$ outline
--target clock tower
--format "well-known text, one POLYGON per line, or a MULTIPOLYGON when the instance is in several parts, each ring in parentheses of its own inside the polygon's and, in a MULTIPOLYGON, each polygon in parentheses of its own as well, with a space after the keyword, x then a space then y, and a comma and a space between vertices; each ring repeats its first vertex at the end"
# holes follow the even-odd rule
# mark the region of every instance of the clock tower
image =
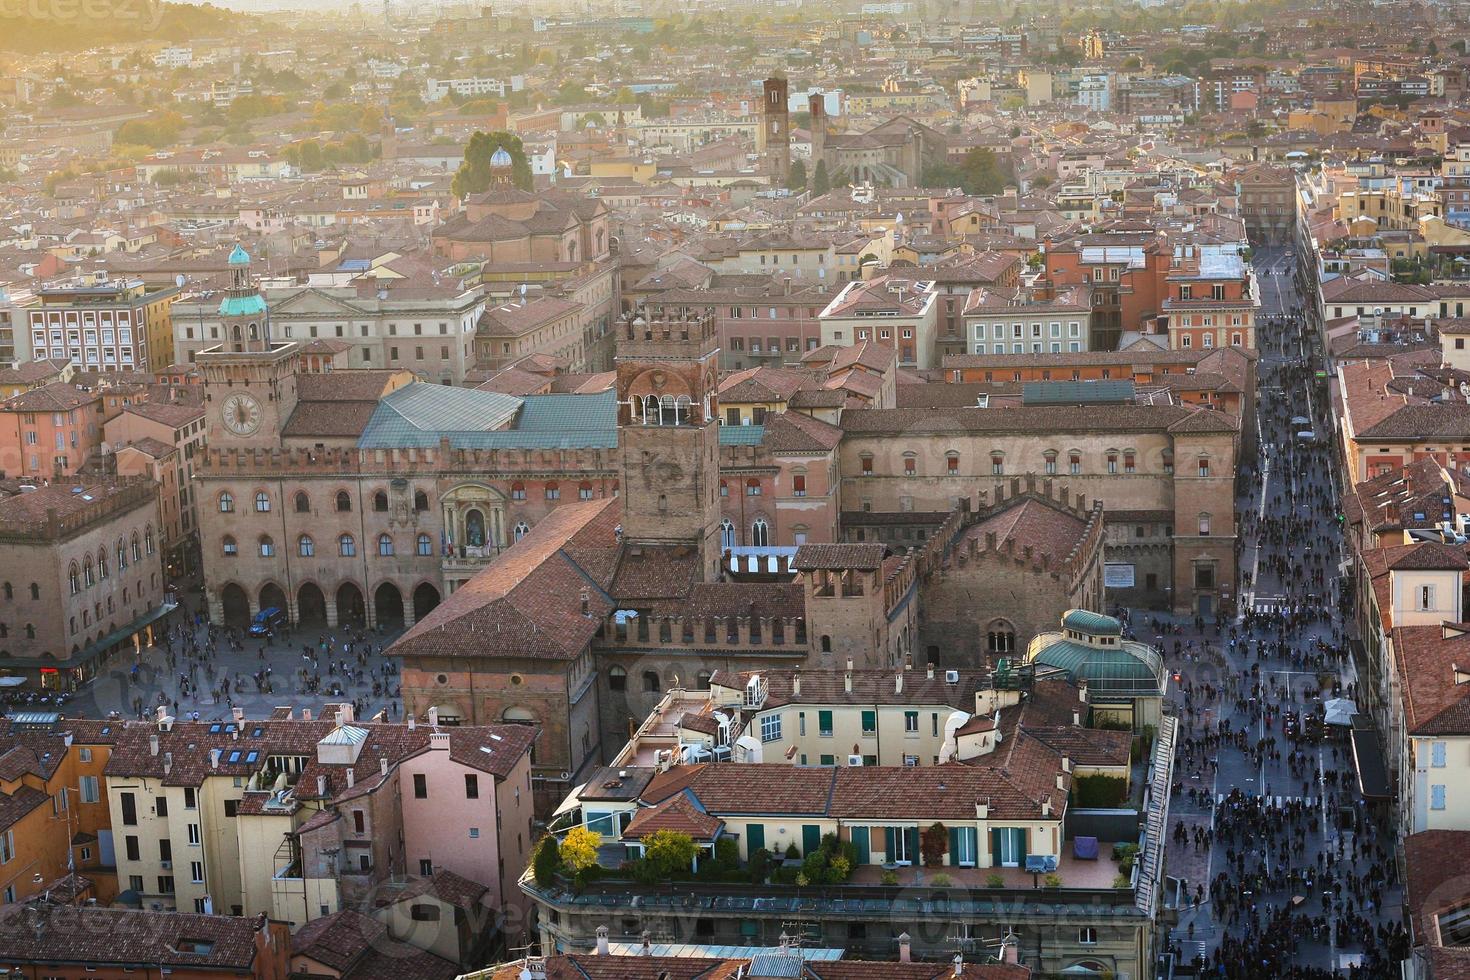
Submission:
POLYGON ((629 544, 696 548, 703 581, 717 581, 720 567, 718 472, 717 337, 713 310, 678 308, 659 312, 653 319, 629 316, 617 326, 615 360, 622 481, 623 540, 629 544))
POLYGON ((250 272, 251 258, 238 244, 228 258, 232 282, 218 309, 222 342, 195 355, 204 378, 208 444, 213 448, 278 448, 282 427, 297 403, 296 376, 299 364, 299 350, 295 343, 273 344, 269 336, 269 309, 250 272))

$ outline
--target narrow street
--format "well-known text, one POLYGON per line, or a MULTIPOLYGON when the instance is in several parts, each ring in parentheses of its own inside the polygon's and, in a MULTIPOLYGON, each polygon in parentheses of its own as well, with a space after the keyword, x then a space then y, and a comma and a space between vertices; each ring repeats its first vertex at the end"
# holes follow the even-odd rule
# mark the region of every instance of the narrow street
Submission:
POLYGON ((1174 674, 1171 697, 1181 724, 1167 864, 1179 921, 1168 937, 1177 959, 1174 974, 1238 978, 1390 977, 1398 974, 1385 955, 1398 938, 1401 891, 1393 863, 1392 826, 1359 796, 1346 728, 1322 723, 1327 701, 1355 696, 1355 673, 1347 648, 1340 598, 1341 533, 1337 518, 1340 508, 1330 443, 1330 406, 1300 330, 1289 249, 1260 249, 1253 259, 1264 298, 1258 321, 1259 374, 1257 455, 1242 461, 1237 502, 1241 603, 1234 621, 1185 621, 1140 611, 1131 616, 1135 635, 1158 644, 1174 674))

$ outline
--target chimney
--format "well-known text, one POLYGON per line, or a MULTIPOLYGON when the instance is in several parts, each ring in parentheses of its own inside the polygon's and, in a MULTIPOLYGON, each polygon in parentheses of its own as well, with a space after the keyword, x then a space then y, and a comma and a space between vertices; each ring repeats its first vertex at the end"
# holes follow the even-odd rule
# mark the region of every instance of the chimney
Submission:
POLYGON ((1086 679, 1083 679, 1078 681, 1078 689, 1079 701, 1086 704, 1088 701, 1088 687, 1086 679))
POLYGON ((793 674, 792 681, 792 692, 793 696, 799 696, 801 692, 801 678, 799 672, 793 674))
POLYGON ((410 714, 407 718, 407 729, 412 732, 416 726, 416 719, 414 715, 410 714))
POLYGON ((389 762, 386 756, 380 758, 380 775, 387 776, 389 768, 389 762))
POLYGON ((149 736, 150 755, 155 757, 159 754, 160 748, 160 740, 158 734, 153 734, 149 736))
POLYGON ((844 685, 846 693, 852 693, 852 684, 851 661, 849 661, 849 668, 844 677, 844 685))
POLYGON ((1046 798, 1041 801, 1041 816, 1045 818, 1051 816, 1052 805, 1050 799, 1046 798))
POLYGON ((641 956, 652 956, 651 939, 649 932, 645 931, 642 936, 641 956))
POLYGON ((1072 761, 1068 755, 1063 755, 1061 762, 1063 772, 1070 773, 1073 771, 1072 766, 1072 761))
POLYGON ((1056 788, 1060 790, 1065 790, 1066 786, 1066 772, 1058 772, 1056 775, 1056 788))
POLYGON ((933 680, 935 676, 935 663, 929 662, 926 669, 926 675, 928 680, 933 680))
POLYGON ((302 711, 302 720, 308 722, 312 720, 312 709, 308 708, 304 708, 302 711))
POLYGON ((221 752, 220 748, 212 748, 210 751, 210 758, 211 768, 217 770, 219 767, 221 752))
POLYGON ((232 709, 232 716, 237 725, 243 722, 245 716, 243 708, 237 706, 232 709))
POLYGON ((354 788, 355 783, 355 770, 351 767, 346 768, 346 784, 348 789, 354 788))
POLYGON ((339 707, 338 715, 339 723, 344 724, 351 724, 355 719, 355 705, 351 702, 343 702, 339 707))
POLYGON ((1072 712, 1072 725, 1075 727, 1081 727, 1082 722, 1081 717, 1081 711, 1074 708, 1072 712))
POLYGON ((319 774, 317 777, 317 795, 324 798, 327 794, 327 777, 323 774, 319 774))
POLYGON ((953 962, 952 978, 962 978, 964 975, 964 967, 963 954, 956 952, 953 962))
POLYGON ((903 672, 901 671, 895 675, 895 693, 900 695, 903 691, 903 672))
POLYGON ((438 723, 438 711, 437 707, 430 707, 428 711, 428 722, 431 727, 437 727, 438 723))
POLYGON ((911 962, 911 939, 908 933, 904 932, 898 937, 899 949, 899 962, 906 963, 911 962))
POLYGON ((1019 943, 1014 941, 1004 944, 1003 962, 1010 964, 1019 964, 1019 943))
POLYGON ((171 772, 172 764, 172 752, 164 752, 163 757, 163 770, 165 775, 167 775, 171 772))
POLYGON ((596 929, 597 955, 602 956, 606 956, 610 955, 609 944, 609 931, 607 925, 601 925, 596 929))

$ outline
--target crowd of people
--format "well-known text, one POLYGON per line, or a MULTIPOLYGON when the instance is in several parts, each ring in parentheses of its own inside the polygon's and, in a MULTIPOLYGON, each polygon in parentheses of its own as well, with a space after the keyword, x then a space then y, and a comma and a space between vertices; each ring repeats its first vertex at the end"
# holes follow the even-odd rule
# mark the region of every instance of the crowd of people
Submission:
POLYGON ((1180 882, 1181 925, 1171 932, 1170 946, 1180 967, 1223 980, 1305 980, 1346 976, 1368 980, 1395 976, 1409 944, 1398 915, 1391 815, 1361 798, 1341 730, 1324 724, 1324 699, 1356 695, 1341 613, 1345 599, 1338 569, 1341 551, 1338 499, 1326 434, 1332 429, 1325 390, 1303 353, 1300 315, 1292 312, 1267 321, 1260 338, 1259 457, 1242 462, 1237 514, 1242 608, 1235 622, 1152 623, 1161 650, 1176 673, 1175 697, 1179 726, 1171 855, 1200 855, 1194 867, 1209 867, 1208 881, 1180 882))

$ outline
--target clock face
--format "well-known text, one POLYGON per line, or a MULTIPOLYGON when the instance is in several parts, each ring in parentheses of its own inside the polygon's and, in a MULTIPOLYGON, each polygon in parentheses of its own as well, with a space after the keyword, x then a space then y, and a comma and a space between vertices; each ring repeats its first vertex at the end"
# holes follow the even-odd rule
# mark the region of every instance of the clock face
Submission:
POLYGON ((224 401, 221 411, 221 421, 225 428, 236 435, 247 436, 253 434, 259 429, 262 418, 261 406, 253 396, 245 393, 236 393, 231 395, 224 401))

